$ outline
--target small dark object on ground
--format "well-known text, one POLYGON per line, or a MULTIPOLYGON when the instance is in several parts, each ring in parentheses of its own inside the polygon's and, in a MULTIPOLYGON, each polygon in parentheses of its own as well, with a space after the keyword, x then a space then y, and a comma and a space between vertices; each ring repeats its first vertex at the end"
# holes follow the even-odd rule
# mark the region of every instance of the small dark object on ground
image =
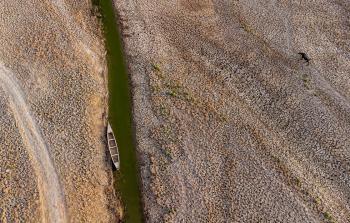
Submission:
POLYGON ((311 59, 305 54, 307 53, 302 53, 300 52, 297 54, 301 55, 302 59, 306 61, 307 63, 308 66, 309 64, 311 59))

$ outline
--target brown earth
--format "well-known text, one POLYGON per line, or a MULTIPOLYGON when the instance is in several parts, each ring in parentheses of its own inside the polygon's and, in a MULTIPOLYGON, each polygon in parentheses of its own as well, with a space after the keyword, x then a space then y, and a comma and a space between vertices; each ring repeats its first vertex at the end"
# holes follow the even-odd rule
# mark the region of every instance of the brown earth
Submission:
POLYGON ((292 1, 211 1, 169 0, 165 1, 147 0, 114 0, 119 15, 127 59, 131 76, 138 156, 140 163, 144 209, 147 222, 350 222, 350 65, 349 58, 350 40, 350 4, 346 0, 292 1), (298 53, 304 53, 311 59, 308 65, 298 53))
POLYGON ((117 222, 115 208, 117 201, 113 191, 111 167, 107 161, 104 139, 107 90, 105 80, 105 51, 103 45, 100 24, 93 14, 91 2, 83 0, 18 0, 14 1, 0 1, 0 222, 117 222))
MULTIPOLYGON (((350 162, 350 85, 349 68, 350 4, 346 1, 339 0, 327 1, 196 1, 114 0, 119 15, 132 84, 134 116, 138 154, 140 163, 144 207, 146 222, 350 222, 350 217, 350 162), (311 60, 308 65, 298 53, 306 53, 311 60)), ((110 168, 107 164, 103 140, 106 100, 104 49, 97 19, 92 16, 91 5, 82 0, 57 1, 19 0, 0 2, 0 222, 116 222, 116 199, 112 192, 110 168)))

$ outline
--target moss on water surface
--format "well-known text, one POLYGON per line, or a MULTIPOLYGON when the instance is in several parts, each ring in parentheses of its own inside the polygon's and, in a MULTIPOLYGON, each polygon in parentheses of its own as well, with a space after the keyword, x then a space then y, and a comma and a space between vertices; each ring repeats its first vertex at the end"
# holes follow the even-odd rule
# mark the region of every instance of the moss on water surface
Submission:
POLYGON ((107 51, 108 69, 109 82, 108 86, 109 90, 109 120, 114 130, 120 153, 121 166, 120 171, 113 174, 116 180, 115 188, 120 193, 125 209, 125 213, 123 222, 133 223, 142 222, 142 213, 138 177, 137 161, 136 157, 135 146, 133 138, 132 126, 131 103, 131 98, 129 88, 129 80, 125 64, 124 63, 122 46, 115 15, 112 0, 92 0, 93 4, 98 7, 101 14, 104 28, 105 43, 107 51))

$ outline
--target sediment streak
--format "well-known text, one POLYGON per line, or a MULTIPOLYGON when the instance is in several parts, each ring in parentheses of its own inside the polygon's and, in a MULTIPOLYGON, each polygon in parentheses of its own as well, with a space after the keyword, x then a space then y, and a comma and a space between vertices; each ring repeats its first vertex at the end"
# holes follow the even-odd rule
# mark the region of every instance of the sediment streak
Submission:
POLYGON ((21 135, 26 146, 38 179, 38 186, 42 211, 43 222, 49 222, 62 223, 67 222, 67 218, 65 201, 62 189, 58 177, 57 173, 50 158, 48 146, 43 139, 35 120, 31 115, 25 100, 25 95, 19 85, 17 80, 12 72, 9 70, 0 62, 0 85, 9 96, 10 105, 13 112, 21 135))

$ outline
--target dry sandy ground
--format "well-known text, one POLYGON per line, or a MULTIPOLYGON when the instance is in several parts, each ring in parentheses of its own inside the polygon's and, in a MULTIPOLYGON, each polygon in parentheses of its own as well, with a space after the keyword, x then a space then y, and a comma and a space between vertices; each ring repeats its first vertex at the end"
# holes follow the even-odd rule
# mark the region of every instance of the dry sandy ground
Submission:
POLYGON ((260 0, 115 0, 117 10, 119 14, 132 83, 137 146, 140 163, 145 214, 147 222, 350 222, 350 22, 350 2, 345 0, 292 1, 260 0), (301 59, 300 52, 306 53, 311 59, 309 66, 301 59))
POLYGON ((115 209, 117 202, 112 189, 112 176, 106 157, 104 143, 104 127, 106 104, 106 95, 104 49, 97 19, 93 15, 90 1, 80 0, 7 0, 0 2, 0 222, 116 222, 115 209))

